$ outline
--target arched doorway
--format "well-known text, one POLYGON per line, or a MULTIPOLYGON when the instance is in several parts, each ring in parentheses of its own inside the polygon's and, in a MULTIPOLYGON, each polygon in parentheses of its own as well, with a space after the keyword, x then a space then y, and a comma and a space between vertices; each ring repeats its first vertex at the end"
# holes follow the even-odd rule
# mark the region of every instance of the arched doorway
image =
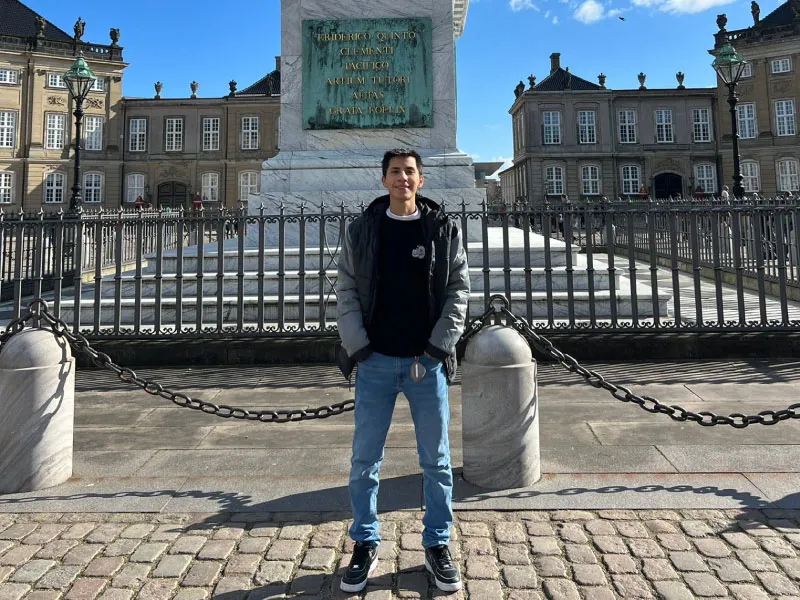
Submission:
POLYGON ((665 199, 677 196, 682 196, 684 192, 683 183, 683 178, 679 175, 675 173, 662 173, 654 177, 654 197, 658 199, 665 199))
POLYGON ((182 207, 186 209, 188 200, 187 187, 185 184, 177 182, 166 182, 158 185, 157 207, 162 208, 170 208, 177 209, 182 207))

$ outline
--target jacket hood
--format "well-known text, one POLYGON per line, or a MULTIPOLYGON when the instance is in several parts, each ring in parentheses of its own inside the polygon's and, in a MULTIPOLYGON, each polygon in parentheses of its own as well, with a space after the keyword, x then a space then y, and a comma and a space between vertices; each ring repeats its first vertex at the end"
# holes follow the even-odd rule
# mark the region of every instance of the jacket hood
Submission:
MULTIPOLYGON (((427 197, 417 194, 416 197, 416 203, 423 217, 430 213, 434 213, 437 218, 441 218, 445 216, 444 211, 440 205, 427 197)), ((365 211, 368 214, 378 213, 383 214, 389 206, 390 202, 389 195, 387 194, 377 198, 369 205, 365 211)))

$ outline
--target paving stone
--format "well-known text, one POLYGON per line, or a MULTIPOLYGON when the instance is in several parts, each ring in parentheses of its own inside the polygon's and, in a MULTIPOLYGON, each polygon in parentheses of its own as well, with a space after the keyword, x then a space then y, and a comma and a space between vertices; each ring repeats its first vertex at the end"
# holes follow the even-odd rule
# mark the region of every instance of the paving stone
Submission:
POLYGON ((287 561, 268 561, 263 562, 254 579, 256 584, 261 586, 279 582, 284 583, 289 582, 294 568, 294 563, 287 561))
POLYGON ((745 533, 739 532, 724 532, 720 534, 722 538, 735 548, 740 549, 755 549, 759 548, 758 543, 752 538, 745 533))
POLYGON ((168 551, 169 554, 197 554, 207 541, 207 538, 203 536, 188 535, 179 537, 176 539, 168 551))
MULTIPOLYGON (((317 531, 312 535, 309 546, 312 548, 338 548, 341 544, 343 536, 343 531, 330 530, 328 531, 317 531)), ((388 538, 381 534, 382 540, 387 540, 388 538)), ((248 540, 241 540, 240 545, 248 540)))
POLYGON ((528 537, 523 523, 515 522, 511 523, 497 523, 495 526, 495 538, 498 543, 524 543, 527 541, 528 537))
POLYGON ((782 538, 771 538, 765 537, 760 540, 762 549, 772 556, 788 558, 795 557, 798 555, 797 554, 790 544, 782 538))
POLYGON ((523 566, 531 563, 527 545, 517 544, 510 545, 502 544, 498 544, 497 549, 498 557, 501 564, 523 566))
POLYGON ((467 589, 470 598, 500 599, 504 596, 500 584, 496 581, 467 581, 467 589))
POLYGON ((753 581, 753 576, 737 558, 712 558, 708 560, 709 566, 715 574, 721 581, 731 583, 749 582, 753 581))
POLYGON ((729 587, 730 591, 736 600, 769 600, 769 595, 761 588, 755 585, 744 585, 736 584, 729 587))
POLYGON ((156 578, 178 578, 182 577, 189 567, 193 558, 188 555, 165 555, 159 562, 157 566, 153 571, 151 577, 156 578))
POLYGON ((112 586, 116 588, 133 589, 138 590, 143 584, 151 570, 151 566, 146 564, 127 564, 112 580, 112 586))
POLYGON ((0 557, 0 565, 5 565, 15 567, 23 565, 41 550, 43 546, 35 545, 20 545, 9 550, 0 557))
MULTIPOLYGON (((396 543, 391 541, 379 543, 378 550, 378 558, 384 560, 388 560, 396 558, 398 551, 396 543)), ((452 545, 451 546, 451 554, 455 557, 457 553, 457 547, 452 545)), ((324 551, 336 553, 331 549, 318 549, 324 551)))
POLYGON ((237 552, 244 554, 264 554, 271 540, 268 538, 243 538, 239 543, 237 547, 237 552))
POLYGON ((660 558, 665 556, 664 552, 660 546, 653 540, 649 539, 629 539, 627 542, 631 552, 635 556, 639 558, 660 558))
POLYGON ((161 542, 153 542, 149 543, 142 543, 130 557, 130 562, 139 562, 152 563, 159 559, 160 556, 165 553, 168 547, 168 544, 161 542))
POLYGON ((268 524, 255 524, 249 531, 249 536, 254 537, 275 537, 277 534, 279 529, 277 526, 268 524))
POLYGON ((84 570, 82 574, 88 577, 110 577, 116 574, 122 567, 124 563, 124 559, 121 557, 98 557, 91 561, 84 570))
POLYGON ((476 537, 474 538, 465 538, 462 542, 462 548, 464 555, 494 555, 494 550, 489 538, 476 537))
MULTIPOLYGON (((204 588, 180 588, 172 600, 204 600, 210 596, 210 591, 204 588)), ((265 599, 270 597, 275 598, 275 594, 261 596, 265 599)), ((252 593, 250 598, 253 598, 252 593)))
POLYGON ((174 524, 164 524, 156 527, 156 528, 149 536, 149 541, 173 541, 180 537, 183 532, 183 528, 174 524))
POLYGON ((426 575, 422 573, 399 573, 397 587, 398 591, 397 596, 400 598, 418 598, 422 599, 427 598, 428 586, 428 580, 426 575))
MULTIPOLYGON (((379 533, 381 540, 385 541, 389 540, 393 541, 397 539, 397 523, 383 521, 379 523, 379 533)), ((338 528, 328 530, 342 535, 345 531, 344 523, 340 523, 338 528)), ((458 529, 453 527, 452 531, 453 539, 458 538, 458 529)))
POLYGON ((216 584, 212 597, 219 598, 224 598, 227 600, 244 600, 248 593, 251 587, 249 578, 243 577, 224 577, 216 584))
POLYGON ((797 586, 788 579, 785 575, 778 573, 763 572, 757 574, 758 578, 761 582, 764 588, 769 592, 774 595, 796 596, 800 595, 800 591, 797 586))
POLYGON ((71 527, 61 534, 61 539, 71 539, 82 540, 86 537, 96 528, 97 524, 88 522, 84 523, 74 523, 71 527))
POLYGON ((692 545, 683 534, 658 534, 657 538, 659 543, 664 549, 674 551, 688 551, 692 549, 692 545))
POLYGON ((318 598, 325 583, 326 574, 312 571, 299 570, 295 575, 290 586, 290 594, 305 594, 312 598, 318 598))
POLYGON ((616 600, 617 597, 611 589, 606 587, 581 587, 580 592, 585 600, 616 600))
POLYGON ((602 510, 598 512, 598 516, 602 519, 613 520, 618 520, 622 521, 627 520, 637 520, 638 516, 635 511, 629 510, 612 509, 610 510, 602 510))
POLYGON ((419 533, 405 533, 400 536, 400 545, 401 549, 408 550, 416 550, 422 548, 422 535, 419 533))
POLYGON ((230 558, 225 568, 224 575, 228 576, 245 575, 253 577, 258 569, 261 557, 257 555, 243 555, 237 554, 230 558))
POLYGON ((596 564, 598 560, 591 547, 583 544, 565 544, 565 550, 567 559, 574 564, 596 564))
POLYGON ((481 557, 471 557, 466 560, 466 573, 468 578, 473 579, 493 579, 498 577, 498 565, 496 559, 492 557, 479 556, 481 557))
POLYGON ((68 565, 85 565, 92 561, 97 555, 101 553, 104 548, 103 544, 86 544, 85 543, 77 546, 68 552, 62 559, 63 564, 68 565))
POLYGON ((13 568, 9 566, 2 566, 0 569, 0 583, 5 582, 10 575, 14 572, 13 568))
POLYGON ((530 566, 504 566, 502 569, 503 576, 508 587, 513 589, 528 588, 532 589, 537 587, 538 581, 537 575, 535 569, 530 566))
POLYGON ((731 552, 729 548, 724 543, 718 539, 712 538, 706 539, 695 539, 694 543, 699 553, 707 557, 720 558, 730 556, 731 552))
POLYGON ((93 600, 99 596, 108 584, 108 580, 104 579, 81 577, 76 580, 65 597, 65 600, 93 600))
POLYGON ((26 596, 26 600, 59 600, 62 596, 62 592, 55 590, 36 590, 28 593, 26 596))
POLYGON ((26 584, 12 583, 0 584, 0 600, 19 600, 30 590, 30 586, 26 584))
POLYGON ((674 581, 654 581, 653 585, 660 599, 665 600, 695 600, 695 597, 689 589, 682 582, 674 581))
POLYGON ((21 541, 37 529, 38 525, 34 523, 17 523, 0 532, 0 540, 6 540, 21 541))
POLYGON ((5 552, 11 548, 16 545, 14 541, 8 540, 0 540, 0 555, 1 555, 5 552))
MULTIPOLYGON (((537 591, 526 589, 522 590, 510 590, 508 596, 508 600, 542 600, 542 595, 537 591)), ((449 593, 442 592, 442 597, 450 597, 446 595, 449 593)))
POLYGON ((602 569, 599 565, 589 564, 579 564, 573 566, 573 578, 577 584, 585 586, 590 586, 607 585, 607 579, 602 569))
POLYGON ((336 555, 335 550, 323 548, 318 548, 316 549, 310 549, 306 552, 301 564, 301 568, 312 570, 328 571, 332 567, 336 559, 336 555))
POLYGON ((420 551, 400 551, 398 558, 398 570, 401 572, 416 570, 424 570, 424 552, 420 551))
POLYGON ((632 557, 625 555, 611 555, 609 554, 602 557, 607 569, 609 573, 616 574, 626 574, 635 573, 638 571, 636 563, 632 557))
POLYGON ((27 583, 31 584, 37 581, 48 571, 56 565, 56 561, 39 559, 40 560, 32 560, 21 566, 10 578, 10 582, 21 583, 27 583))
MULTIPOLYGON (((566 522, 575 521, 588 521, 597 518, 597 515, 589 511, 573 510, 559 510, 551 512, 550 516, 551 520, 555 522, 562 521, 566 522)), ((608 513, 613 511, 604 511, 608 513)))
POLYGON ((709 568, 700 555, 694 552, 670 552, 669 557, 676 569, 682 572, 704 572, 709 570, 709 568))
POLYGON ((644 522, 649 531, 655 534, 677 534, 679 531, 674 524, 666 520, 660 519, 652 519, 644 522))
POLYGON ((38 558, 51 559, 55 560, 60 559, 65 555, 73 548, 81 542, 77 540, 56 540, 47 544, 37 552, 35 556, 38 558))
POLYGON ((529 536, 544 536, 546 537, 555 535, 555 532, 551 524, 546 522, 526 522, 526 528, 529 536))
POLYGON ((207 587, 213 585, 222 569, 222 563, 213 561, 194 562, 188 572, 181 582, 181 586, 186 587, 207 587))
POLYGON ((120 533, 120 537, 134 539, 144 539, 157 528, 149 523, 136 523, 127 527, 120 533))
MULTIPOLYGON (((776 561, 786 574, 793 580, 800 581, 800 558, 781 558, 776 561)), ((2 577, 0 577, 0 581, 2 581, 2 577)))
POLYGON ((557 538, 553 537, 529 537, 529 543, 531 551, 534 555, 553 555, 551 556, 561 555, 562 551, 559 545, 557 538))
POLYGON ((281 528, 278 538, 284 540, 305 540, 311 533, 313 529, 311 525, 303 524, 298 524, 294 525, 288 525, 281 528))
POLYGON ((617 530, 620 535, 627 538, 649 538, 650 535, 647 529, 643 523, 636 521, 616 521, 615 524, 617 530))
POLYGON ((762 522, 756 521, 739 521, 739 526, 749 535, 756 537, 775 537, 779 536, 779 533, 762 522))
POLYGON ((67 528, 66 524, 45 523, 41 525, 31 534, 25 537, 24 542, 27 544, 39 544, 43 545, 55 540, 67 528))
POLYGON ((123 524, 113 523, 101 523, 90 533, 85 537, 85 541, 91 543, 98 543, 107 544, 112 542, 118 538, 122 531, 127 527, 123 524))
POLYGON ((616 530, 613 523, 607 520, 595 519, 583 523, 584 528, 593 535, 600 535, 611 536, 616 535, 616 530))
POLYGON ((77 565, 67 565, 63 566, 58 566, 50 570, 40 579, 36 582, 35 587, 38 589, 51 589, 64 590, 68 588, 76 578, 80 572, 82 567, 77 565))
POLYGON ((104 554, 107 556, 131 556, 142 543, 142 541, 137 539, 117 539, 117 540, 105 547, 104 554))
MULTIPOLYGON (((302 552, 303 548, 303 542, 294 540, 277 540, 270 548, 267 554, 267 560, 281 560, 296 561, 302 552)), ((212 543, 228 543, 232 544, 234 542, 221 542, 209 542, 212 543)))
POLYGON ((675 570, 670 562, 666 559, 643 559, 642 572, 650 581, 668 580, 679 579, 679 575, 675 570))
POLYGON ((778 570, 775 564, 767 554, 760 550, 737 550, 736 554, 739 558, 750 571, 762 572, 769 571, 776 571, 778 570))
POLYGON ((534 558, 534 565, 539 575, 544 578, 550 578, 567 577, 567 569, 565 563, 559 558, 548 556, 539 556, 534 558))
MULTIPOLYGON (((576 544, 584 544, 588 542, 588 539, 585 534, 582 526, 578 523, 562 523, 558 528, 558 533, 563 541, 576 544)), ((606 521, 598 521, 604 523, 609 523, 606 521)))
MULTIPOLYGON (((553 600, 580 600, 580 596, 576 585, 571 581, 563 579, 544 579, 543 584, 543 590, 546 598, 553 600)), ((500 598, 503 596, 476 596, 479 598, 500 598)))
POLYGON ((178 581, 173 579, 149 579, 144 584, 137 594, 137 600, 166 600, 170 599, 178 585, 178 581))
POLYGON ((118 588, 107 588, 100 598, 100 600, 130 600, 133 596, 134 592, 131 590, 122 589, 118 588))
POLYGON ((686 573, 684 576, 685 581, 688 586, 696 596, 706 597, 727 596, 726 588, 712 575, 708 573, 686 573))
POLYGON ((612 580, 617 593, 623 598, 653 598, 646 581, 640 575, 613 575, 612 580))
POLYGON ((490 535, 490 531, 486 523, 474 522, 463 522, 458 524, 462 537, 484 537, 488 538, 490 535))

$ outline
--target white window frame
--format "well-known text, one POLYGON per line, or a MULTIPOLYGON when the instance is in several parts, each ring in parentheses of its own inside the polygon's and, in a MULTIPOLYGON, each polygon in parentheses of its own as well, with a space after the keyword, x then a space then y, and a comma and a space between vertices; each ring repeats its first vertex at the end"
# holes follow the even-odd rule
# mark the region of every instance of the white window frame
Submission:
POLYGON ((545 169, 545 180, 546 194, 559 196, 564 194, 564 168, 560 166, 547 166, 545 169))
POLYGON ((66 184, 66 177, 65 173, 58 171, 52 171, 45 174, 43 189, 44 187, 44 204, 62 204, 65 198, 66 184))
POLYGON ((561 111, 543 111, 542 115, 543 137, 543 145, 560 145, 562 137, 561 134, 561 111))
POLYGON ((785 99, 781 100, 776 100, 774 104, 775 108, 776 135, 779 137, 785 137, 797 135, 796 134, 795 104, 793 99, 785 99))
POLYGON ((63 89, 67 89, 67 86, 63 79, 63 75, 59 73, 48 72, 47 77, 47 87, 50 88, 63 89))
POLYGON ((619 139, 621 144, 635 144, 638 142, 637 127, 637 115, 635 110, 628 109, 618 110, 619 139))
POLYGON ((791 57, 783 57, 779 58, 773 59, 770 62, 772 74, 787 73, 792 71, 792 64, 791 57))
POLYGON ((99 115, 87 115, 84 119, 84 133, 83 138, 84 144, 83 148, 87 151, 103 151, 104 117, 99 115))
POLYGON ((260 120, 258 116, 252 115, 241 117, 240 124, 240 150, 258 150, 260 141, 259 136, 259 132, 260 120))
POLYGON ((19 83, 19 71, 15 69, 2 68, 0 71, 0 84, 15 85, 19 83))
POLYGON ((740 78, 749 78, 753 77, 752 63, 750 62, 746 62, 743 68, 742 73, 740 78))
POLYGON ((745 160, 741 162, 742 184, 745 192, 750 193, 759 192, 761 191, 760 170, 760 166, 758 162, 754 160, 745 160))
POLYGON ((695 188, 699 185, 702 189, 704 194, 715 194, 717 191, 716 168, 714 164, 710 163, 699 163, 694 166, 694 182, 695 188))
POLYGON ((600 195, 602 187, 601 185, 600 168, 598 165, 589 164, 587 165, 581 165, 581 178, 582 194, 586 196, 593 195, 600 195))
POLYGON ((134 117, 129 119, 128 127, 129 135, 129 152, 146 152, 147 148, 147 119, 140 117, 134 117))
POLYGON ((592 110, 583 110, 578 112, 578 119, 579 133, 578 140, 579 144, 597 144, 596 111, 592 110))
POLYGON ((64 148, 66 136, 66 113, 45 113, 45 149, 52 150, 59 150, 64 148))
POLYGON ((100 172, 86 172, 83 177, 83 202, 97 204, 103 202, 104 182, 104 175, 100 172))
POLYGON ((202 122, 202 130, 201 134, 202 138, 202 151, 217 151, 220 149, 221 119, 220 117, 203 117, 202 122))
POLYGON ((12 111, 0 111, 0 148, 14 148, 16 139, 16 112, 12 111))
POLYGON ((142 196, 143 201, 145 197, 146 175, 141 173, 131 173, 126 175, 126 202, 130 204, 134 204, 138 196, 142 196))
POLYGON ((754 139, 758 136, 757 120, 757 116, 755 103, 742 103, 737 105, 736 109, 737 113, 737 131, 740 139, 754 139), (753 115, 746 114, 751 112, 753 115), (745 130, 745 124, 748 128, 745 130), (744 135, 745 132, 749 135, 744 135))
POLYGON ((89 91, 96 92, 105 92, 105 79, 101 77, 97 77, 93 83, 89 91))
POLYGON ((184 118, 180 117, 167 117, 165 120, 165 147, 165 152, 183 152, 183 147, 184 118))
POLYGON ((201 198, 203 203, 211 203, 220 201, 220 176, 218 172, 206 172, 201 175, 201 198))
POLYGON ((238 187, 239 191, 239 201, 247 201, 250 194, 258 194, 260 186, 260 172, 254 171, 244 171, 239 173, 238 187), (255 184, 253 183, 253 176, 255 184))
POLYGON ((708 143, 712 141, 711 132, 711 113, 709 108, 696 108, 692 110, 693 134, 693 141, 696 143, 708 143))
POLYGON ((793 158, 786 158, 778 160, 778 192, 795 192, 800 191, 800 161, 793 158))
POLYGON ((620 171, 622 186, 622 191, 623 195, 637 195, 641 187, 641 168, 637 165, 628 164, 630 165, 622 165, 620 171), (632 176, 635 172, 635 177, 632 176))
POLYGON ((656 142, 661 144, 674 142, 673 111, 670 109, 656 109, 655 112, 656 136, 656 142))
POLYGON ((14 193, 15 173, 12 171, 0 171, 0 204, 9 204, 14 202, 14 193))

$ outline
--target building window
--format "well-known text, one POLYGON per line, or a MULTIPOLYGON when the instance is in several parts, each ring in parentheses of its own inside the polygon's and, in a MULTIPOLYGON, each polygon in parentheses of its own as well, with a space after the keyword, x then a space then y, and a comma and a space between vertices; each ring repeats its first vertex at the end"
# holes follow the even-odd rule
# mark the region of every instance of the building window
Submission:
POLYGON ((737 124, 739 137, 743 139, 754 139, 756 136, 756 121, 755 104, 751 103, 737 105, 737 124))
POLYGON ((46 116, 45 149, 61 149, 64 147, 65 133, 66 115, 55 113, 48 113, 46 116))
POLYGON ((783 159, 778 162, 778 188, 780 192, 795 192, 800 191, 800 163, 795 159, 783 159))
POLYGON ((105 79, 98 77, 91 86, 90 91, 94 91, 99 92, 105 91, 105 79))
POLYGON ((741 78, 751 78, 753 75, 752 67, 752 63, 748 62, 744 65, 741 76, 741 78))
POLYGON ((656 139, 657 143, 674 143, 672 110, 655 110, 656 126, 656 139))
POLYGON ((714 165, 708 164, 700 164, 695 166, 694 172, 695 174, 695 183, 702 189, 703 193, 712 194, 716 192, 716 173, 714 165))
POLYGON ((705 109, 693 109, 693 130, 694 142, 711 142, 710 111, 711 110, 703 108, 705 109))
POLYGON ((619 135, 620 143, 625 144, 633 144, 637 143, 636 121, 636 112, 633 110, 623 110, 618 112, 619 120, 619 135))
POLYGON ((562 195, 564 191, 563 168, 559 167, 546 167, 546 190, 548 195, 562 195))
POLYGON ((0 148, 13 148, 15 140, 15 133, 16 113, 8 111, 0 111, 0 148))
POLYGON ((579 143, 584 144, 594 144, 597 142, 596 129, 596 115, 595 111, 579 111, 578 115, 579 129, 579 143))
POLYGON ((785 58, 775 59, 771 61, 771 71, 773 74, 782 73, 786 73, 791 71, 791 58, 787 57, 785 58))
POLYGON ((202 198, 202 202, 219 202, 219 173, 204 173, 201 178, 202 198))
POLYGON ((19 72, 17 70, 7 69, 0 69, 0 84, 17 84, 19 72))
POLYGON ((214 151, 219 150, 220 144, 220 118, 204 118, 202 126, 202 151, 214 151))
POLYGON ((622 186, 623 194, 628 195, 634 195, 638 194, 640 187, 640 170, 638 166, 632 165, 627 165, 622 167, 622 186))
POLYGON ((183 147, 183 118, 167 118, 165 126, 165 151, 172 152, 182 151, 183 147))
POLYGON ((126 191, 126 202, 132 204, 136 202, 137 198, 141 197, 144 201, 145 191, 145 174, 130 174, 127 176, 126 191))
POLYGON ((556 111, 545 111, 543 114, 543 138, 544 144, 549 145, 561 144, 561 125, 560 112, 556 111))
POLYGON ((14 198, 13 189, 14 175, 12 172, 4 171, 6 172, 0 171, 0 204, 10 204, 14 198))
POLYGON ((104 118, 99 116, 87 116, 85 119, 85 125, 84 148, 88 151, 101 151, 103 148, 103 136, 104 118))
POLYGON ((751 193, 760 191, 760 171, 759 164, 754 161, 745 161, 741 163, 741 173, 743 177, 743 185, 745 192, 751 193))
POLYGON ((242 117, 241 122, 241 150, 257 150, 259 147, 259 118, 254 116, 249 117, 242 117))
POLYGON ((253 171, 239 173, 239 201, 247 201, 249 196, 252 194, 259 194, 260 173, 253 171))
POLYGON ((581 171, 582 191, 583 195, 600 195, 600 176, 599 167, 591 165, 585 165, 587 166, 582 166, 581 171))
POLYGON ((135 118, 129 120, 129 151, 134 152, 142 152, 146 151, 146 139, 147 121, 143 118, 135 118))
POLYGON ((778 136, 792 136, 796 134, 794 107, 794 100, 780 100, 775 102, 776 127, 778 136))
POLYGON ((84 176, 84 189, 83 200, 87 203, 102 203, 103 183, 103 173, 86 173, 84 176))
POLYGON ((66 179, 64 173, 54 172, 46 174, 45 181, 45 190, 44 203, 51 204, 63 203, 64 199, 65 179, 66 179))
POLYGON ((51 88, 58 88, 67 89, 66 83, 65 83, 61 74, 52 73, 48 73, 48 79, 47 86, 51 88))

